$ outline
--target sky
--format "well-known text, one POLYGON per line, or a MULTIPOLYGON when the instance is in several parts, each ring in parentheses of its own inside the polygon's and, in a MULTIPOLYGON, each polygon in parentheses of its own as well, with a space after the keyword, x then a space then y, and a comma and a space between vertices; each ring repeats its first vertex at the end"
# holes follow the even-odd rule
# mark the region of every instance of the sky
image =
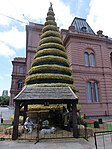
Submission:
POLYGON ((55 17, 57 24, 60 28, 61 29, 68 29, 74 18, 74 17, 78 17, 86 19, 86 20, 93 30, 94 30, 95 34, 98 30, 102 30, 104 35, 106 35, 110 37, 112 37, 112 15, 111 17, 112 11, 112 0, 40 0, 0 0, 0 96, 2 95, 2 91, 4 90, 8 90, 10 96, 11 79, 12 69, 12 60, 16 57, 25 57, 26 43, 26 26, 30 22, 32 22, 42 24, 45 22, 46 15, 51 2, 52 2, 55 15, 55 17))

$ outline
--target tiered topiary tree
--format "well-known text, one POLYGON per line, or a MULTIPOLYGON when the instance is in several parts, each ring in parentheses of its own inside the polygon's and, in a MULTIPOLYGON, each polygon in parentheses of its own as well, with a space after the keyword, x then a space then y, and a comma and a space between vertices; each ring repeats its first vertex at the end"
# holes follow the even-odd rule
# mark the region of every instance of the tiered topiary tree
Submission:
POLYGON ((55 15, 53 11, 52 4, 51 4, 48 11, 45 24, 42 30, 41 41, 40 39, 39 45, 36 52, 31 68, 28 73, 28 75, 26 79, 26 85, 46 86, 57 86, 55 87, 70 86, 75 92, 75 88, 73 84, 73 79, 71 75, 71 71, 69 67, 69 63, 67 59, 67 56, 65 48, 63 45, 63 42, 56 23, 55 20, 55 15))

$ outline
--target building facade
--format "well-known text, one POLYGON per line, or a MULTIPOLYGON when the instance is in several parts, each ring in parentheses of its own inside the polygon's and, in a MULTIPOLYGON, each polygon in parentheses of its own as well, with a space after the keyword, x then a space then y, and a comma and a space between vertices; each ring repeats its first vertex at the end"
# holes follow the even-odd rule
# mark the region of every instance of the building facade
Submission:
POLYGON ((2 95, 3 96, 8 96, 8 90, 3 90, 2 95))
MULTIPOLYGON (((96 35, 94 32, 88 24, 85 19, 79 18, 75 18, 72 23, 68 30, 62 29, 61 32, 65 48, 66 48, 71 70, 72 70, 72 74, 74 79, 74 83, 76 87, 76 93, 79 97, 79 102, 81 105, 81 111, 83 114, 90 115, 111 115, 112 113, 112 101, 111 97, 112 93, 112 39, 111 39, 107 36, 103 35, 103 31, 99 30, 96 35)), ((13 105, 13 99, 16 94, 18 94, 24 85, 27 74, 33 60, 34 54, 39 42, 41 33, 42 31, 43 25, 32 23, 28 23, 30 24, 26 26, 26 58, 15 58, 12 62, 13 66, 12 77, 11 89, 10 92, 11 96, 10 101, 10 105, 13 105)))

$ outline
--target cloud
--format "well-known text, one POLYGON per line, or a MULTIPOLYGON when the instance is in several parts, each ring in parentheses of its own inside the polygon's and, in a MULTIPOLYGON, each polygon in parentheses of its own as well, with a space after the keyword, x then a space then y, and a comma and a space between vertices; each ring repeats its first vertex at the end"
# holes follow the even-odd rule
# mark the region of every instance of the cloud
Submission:
POLYGON ((14 57, 16 53, 15 52, 15 51, 5 44, 1 42, 0 43, 0 56, 3 56, 7 58, 10 57, 14 57))
POLYGON ((14 26, 12 29, 8 31, 0 32, 0 41, 4 42, 5 43, 11 47, 15 48, 16 49, 25 48, 26 37, 24 36, 26 35, 24 30, 23 32, 18 31, 14 26))
MULTIPOLYGON (((65 28, 68 28, 68 25, 69 27, 73 19, 73 16, 71 15, 69 6, 64 4, 65 3, 60 0, 41 0, 42 1, 36 0, 5 0, 1 2, 0 9, 0 14, 2 13, 2 14, 10 16, 19 20, 28 22, 29 19, 30 23, 33 19, 34 20, 38 23, 44 23, 45 21, 46 14, 50 5, 50 1, 53 3, 53 7, 55 11, 56 17, 59 24, 58 25, 62 24, 61 25, 65 28), (23 15, 24 13, 24 17, 23 15)), ((11 20, 7 18, 0 15, 0 19, 0 24, 8 24, 11 20)))
MULTIPOLYGON (((10 57, 14 57, 12 56, 16 55, 16 51, 21 49, 25 49, 26 43, 26 34, 25 27, 26 24, 21 23, 12 19, 10 19, 7 17, 5 16, 9 16, 18 20, 29 23, 28 22, 28 21, 38 23, 42 23, 42 25, 45 21, 46 15, 48 11, 48 9, 50 5, 50 1, 48 0, 40 0, 42 1, 36 0, 5 0, 1 2, 0 9, 0 26, 1 24, 0 33, 0 54, 1 56, 10 57), (22 29, 23 30, 20 30, 21 26, 25 26, 22 29)), ((69 6, 64 4, 65 3, 60 0, 51 0, 52 4, 53 2, 53 7, 56 17, 55 15, 56 21, 58 26, 62 28, 68 28, 70 25, 73 19, 73 16, 71 15, 69 6)))
POLYGON ((112 11, 112 0, 91 0, 90 5, 90 9, 89 13, 87 17, 87 21, 95 32, 97 32, 99 30, 103 30, 103 33, 108 36, 112 37, 112 21, 111 17, 112 11))
POLYGON ((3 80, 3 78, 0 74, 0 80, 3 80))

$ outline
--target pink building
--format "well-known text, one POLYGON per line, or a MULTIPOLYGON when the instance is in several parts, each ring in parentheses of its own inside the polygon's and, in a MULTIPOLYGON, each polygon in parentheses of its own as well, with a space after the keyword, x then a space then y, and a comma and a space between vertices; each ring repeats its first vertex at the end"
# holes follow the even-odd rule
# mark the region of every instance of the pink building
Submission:
MULTIPOLYGON (((75 18, 72 23, 68 30, 61 29, 61 33, 63 38, 65 48, 67 49, 67 53, 70 64, 70 67, 72 71, 72 74, 74 78, 74 83, 76 87, 77 91, 77 93, 76 93, 79 97, 79 103, 81 104, 82 108, 82 113, 88 115, 105 115, 112 114, 112 98, 111 100, 112 92, 112 39, 108 38, 108 36, 104 36, 102 31, 100 30, 99 30, 96 35, 94 32, 88 24, 85 19, 79 18, 75 18)), ((13 67, 12 76, 12 80, 10 93, 11 93, 10 105, 13 105, 13 98, 16 94, 20 92, 21 88, 24 86, 25 78, 30 67, 32 62, 35 51, 38 45, 38 41, 40 40, 40 37, 43 25, 32 23, 30 23, 30 24, 26 26, 26 58, 16 58, 12 61, 13 67)))

